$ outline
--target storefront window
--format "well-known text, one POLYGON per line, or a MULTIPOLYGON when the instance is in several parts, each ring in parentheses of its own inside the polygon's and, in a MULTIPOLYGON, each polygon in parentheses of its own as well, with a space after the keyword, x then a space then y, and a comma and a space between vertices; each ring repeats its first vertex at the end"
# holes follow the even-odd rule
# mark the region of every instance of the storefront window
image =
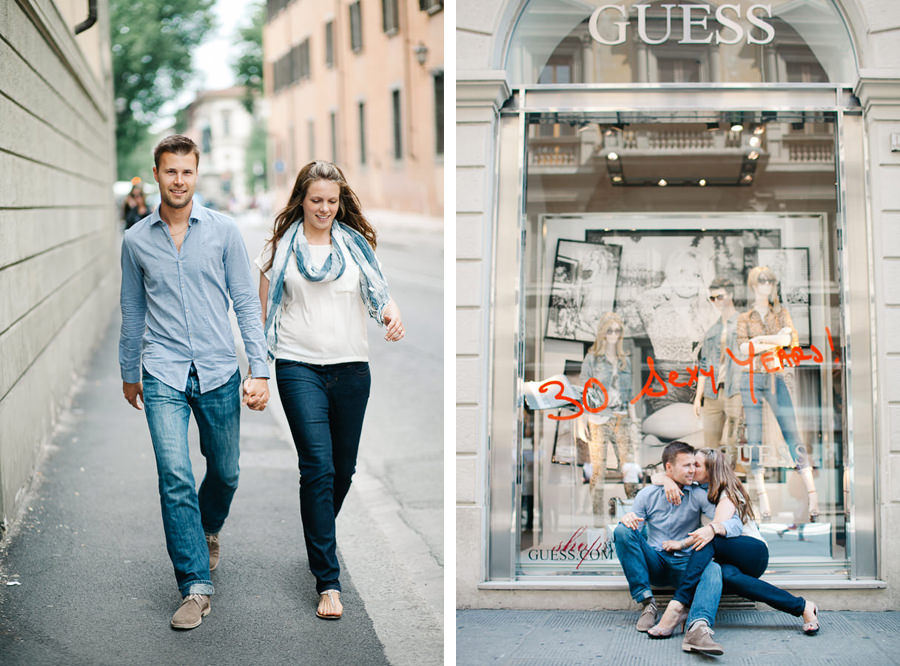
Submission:
MULTIPOLYGON (((689 112, 649 113, 526 113, 525 221, 520 423, 517 495, 516 577, 621 575, 610 533, 641 487, 653 482, 664 446, 673 439, 723 452, 745 484, 771 554, 768 572, 849 576, 845 380, 849 356, 842 324, 840 277, 841 201, 837 162, 837 115, 830 112, 689 112), (788 336, 765 350, 758 335, 788 336), (747 346, 758 343, 753 358, 747 346)), ((664 67, 672 78, 696 78, 710 63, 699 56, 670 60, 664 67)), ((798 68, 814 79, 821 70, 798 68)))
POLYGON ((622 0, 589 7, 563 0, 531 0, 521 15, 511 40, 507 63, 511 83, 516 86, 538 83, 809 83, 813 82, 848 83, 856 79, 852 45, 841 17, 831 0, 771 0, 765 3, 730 0, 671 2, 640 0, 622 0))

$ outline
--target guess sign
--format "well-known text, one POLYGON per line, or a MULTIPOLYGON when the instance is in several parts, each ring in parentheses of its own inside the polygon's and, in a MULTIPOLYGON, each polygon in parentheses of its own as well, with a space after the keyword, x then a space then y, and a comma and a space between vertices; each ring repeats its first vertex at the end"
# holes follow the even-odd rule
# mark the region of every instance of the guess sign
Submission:
MULTIPOLYGON (((665 34, 658 38, 651 38, 647 32, 647 10, 652 6, 648 4, 633 5, 637 10, 637 29, 640 40, 652 46, 676 39, 680 44, 716 44, 735 44, 745 41, 749 44, 768 44, 774 39, 775 33, 774 27, 763 19, 772 17, 771 5, 758 4, 750 5, 742 15, 740 4, 722 4, 715 9, 714 18, 721 27, 714 32, 710 31, 707 24, 711 14, 711 6, 696 4, 673 4, 658 5, 665 10, 665 34), (682 21, 681 39, 672 35, 673 15, 682 21), (761 38, 753 35, 752 27, 758 27, 765 35, 761 38), (744 29, 743 17, 752 26, 744 29)), ((626 42, 629 23, 627 8, 623 5, 609 4, 598 7, 592 14, 589 21, 589 31, 592 38, 598 42, 607 45, 617 45, 626 42), (600 34, 601 21, 617 15, 621 16, 622 20, 607 21, 617 28, 615 36, 600 34)))

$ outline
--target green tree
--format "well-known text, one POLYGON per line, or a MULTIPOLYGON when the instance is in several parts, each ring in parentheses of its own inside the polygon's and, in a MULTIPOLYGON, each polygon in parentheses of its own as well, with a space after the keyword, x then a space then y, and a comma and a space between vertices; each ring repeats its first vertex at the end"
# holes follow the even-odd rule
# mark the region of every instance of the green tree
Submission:
POLYGON ((263 121, 255 121, 247 146, 245 166, 246 181, 249 185, 250 192, 255 194, 266 190, 267 162, 267 131, 263 121))
POLYGON ((254 101, 256 97, 263 95, 263 57, 262 34, 266 16, 266 11, 264 3, 258 2, 251 6, 252 17, 250 25, 239 28, 237 41, 238 57, 232 62, 232 66, 237 84, 245 86, 247 90, 243 103, 248 112, 253 113, 254 101))
POLYGON ((129 179, 133 173, 126 170, 133 168, 132 153, 146 142, 148 126, 158 118, 160 108, 179 93, 189 81, 193 73, 191 53, 204 39, 213 24, 212 6, 216 0, 110 0, 111 39, 116 113, 116 143, 119 179, 129 179))

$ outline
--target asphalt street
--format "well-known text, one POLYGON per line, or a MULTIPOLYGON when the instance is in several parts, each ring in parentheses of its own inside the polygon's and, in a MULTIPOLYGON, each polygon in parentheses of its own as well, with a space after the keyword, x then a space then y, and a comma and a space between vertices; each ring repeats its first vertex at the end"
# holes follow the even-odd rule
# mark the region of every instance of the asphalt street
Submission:
MULTIPOLYGON (((276 395, 265 413, 242 412, 241 483, 222 534, 222 560, 212 579, 217 586, 211 613, 196 630, 175 633, 167 624, 180 599, 164 543, 152 450, 144 417, 123 401, 117 361, 118 317, 114 318, 102 341, 84 341, 97 349, 85 375, 74 380, 72 405, 61 414, 54 439, 47 447, 22 517, 0 548, 0 663, 5 665, 208 664, 441 664, 443 651, 442 596, 443 539, 442 376, 442 244, 439 232, 404 232, 394 238, 386 227, 378 250, 409 333, 405 341, 388 345, 375 327, 369 332, 373 385, 354 485, 337 522, 345 614, 338 623, 315 618, 316 593, 307 565, 298 511, 296 457, 276 395)), ((252 256, 266 231, 260 219, 251 216, 238 219, 252 256)), ((192 423, 191 442, 195 476, 199 483, 204 467, 192 423)))

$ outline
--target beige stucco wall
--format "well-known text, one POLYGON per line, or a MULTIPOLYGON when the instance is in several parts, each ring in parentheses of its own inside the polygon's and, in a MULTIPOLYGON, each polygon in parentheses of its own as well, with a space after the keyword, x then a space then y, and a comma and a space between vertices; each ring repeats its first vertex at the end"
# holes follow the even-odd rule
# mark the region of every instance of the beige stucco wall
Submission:
POLYGON ((67 2, 56 5, 48 0, 24 0, 18 3, 0 2, 0 178, 0 517, 6 526, 17 513, 44 443, 51 434, 56 416, 70 398, 76 372, 83 367, 115 308, 118 279, 118 220, 113 207, 112 188, 115 172, 114 121, 109 51, 107 2, 99 2, 99 23, 76 39, 71 28, 85 19, 86 3, 67 2))
POLYGON ((361 2, 363 47, 357 54, 350 49, 348 0, 299 0, 288 5, 263 28, 269 110, 270 163, 280 158, 285 164, 285 174, 270 176, 275 209, 284 204, 298 169, 312 159, 332 160, 329 113, 337 112, 338 134, 336 159, 365 208, 401 210, 439 216, 443 213, 443 157, 435 153, 435 137, 433 72, 443 70, 443 11, 432 14, 419 10, 417 1, 400 0, 400 29, 391 36, 382 31, 381 2, 361 2), (309 36, 312 76, 274 93, 271 81, 272 63, 309 36), (401 90, 403 159, 393 158, 391 90, 401 90), (325 66, 325 23, 334 20, 335 65, 331 69, 325 66), (360 165, 358 103, 366 103, 366 165, 360 165), (420 43, 428 48, 425 64, 419 65, 412 49, 420 43), (315 130, 314 146, 310 147, 308 124, 312 120, 315 130))
MULTIPOLYGON (((491 590, 478 588, 485 578, 487 449, 490 416, 487 402, 490 367, 492 236, 497 222, 493 217, 497 109, 509 93, 502 62, 512 26, 526 0, 460 0, 457 12, 456 40, 457 52, 457 346, 456 441, 457 606, 464 607, 551 608, 627 608, 632 605, 626 591, 570 590, 491 590)), ((856 91, 863 105, 869 153, 869 220, 855 222, 854 228, 870 235, 870 243, 876 373, 870 380, 875 398, 876 441, 876 524, 880 578, 887 582, 887 589, 815 591, 821 607, 869 609, 900 608, 900 561, 895 555, 900 547, 900 356, 900 192, 896 185, 900 176, 900 153, 890 153, 890 133, 900 132, 900 6, 893 0, 840 0, 836 3, 847 20, 856 49, 861 78, 856 91)))

